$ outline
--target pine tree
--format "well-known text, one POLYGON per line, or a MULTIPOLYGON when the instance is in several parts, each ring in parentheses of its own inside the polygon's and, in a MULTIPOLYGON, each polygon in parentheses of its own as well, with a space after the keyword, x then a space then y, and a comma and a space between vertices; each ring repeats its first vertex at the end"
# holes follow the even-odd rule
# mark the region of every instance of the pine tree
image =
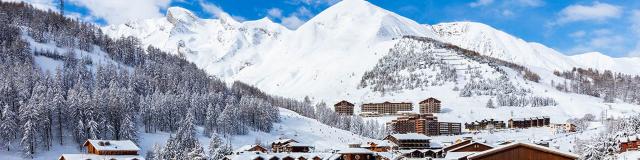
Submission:
POLYGON ((221 159, 225 156, 224 153, 221 153, 221 147, 224 145, 221 138, 220 138, 218 134, 213 134, 213 137, 210 138, 209 146, 208 151, 211 158, 212 159, 216 160, 221 159))
POLYGON ((489 99, 486 105, 487 108, 495 108, 494 103, 493 105, 493 100, 491 99, 489 99))
POLYGON ((7 149, 7 151, 10 151, 11 141, 15 139, 17 135, 16 136, 16 132, 18 132, 18 126, 16 122, 16 116, 14 112, 12 111, 8 105, 3 106, 2 116, 0 116, 4 119, 0 122, 0 137, 3 142, 4 145, 7 149))
POLYGON ((138 141, 137 136, 137 131, 135 125, 132 121, 130 116, 126 116, 126 115, 122 117, 122 123, 120 127, 120 135, 119 137, 124 140, 130 140, 136 142, 138 141))
POLYGON ((98 128, 98 123, 91 119, 87 124, 88 131, 88 135, 87 138, 90 139, 99 139, 98 136, 100 133, 98 132, 100 132, 98 128))

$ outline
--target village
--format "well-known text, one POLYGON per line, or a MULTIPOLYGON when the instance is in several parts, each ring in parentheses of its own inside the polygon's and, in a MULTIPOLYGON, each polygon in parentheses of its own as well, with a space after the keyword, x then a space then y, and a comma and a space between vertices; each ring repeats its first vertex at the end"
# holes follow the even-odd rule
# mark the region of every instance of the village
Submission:
MULTIPOLYGON (((520 129, 535 128, 557 130, 566 133, 576 132, 576 126, 570 123, 552 124, 548 116, 520 118, 511 118, 507 122, 491 119, 463 123, 455 122, 440 122, 436 115, 441 112, 442 104, 438 99, 429 98, 419 102, 419 113, 413 113, 412 103, 403 102, 399 103, 384 102, 380 103, 366 103, 361 106, 363 112, 359 115, 365 117, 378 116, 388 116, 392 115, 398 117, 385 124, 392 130, 392 134, 387 135, 383 139, 355 142, 350 142, 346 144, 333 144, 343 149, 323 150, 316 150, 314 146, 305 142, 289 137, 282 137, 269 143, 259 143, 235 147, 231 154, 225 156, 223 160, 383 160, 418 159, 457 159, 461 160, 490 159, 576 159, 580 157, 573 153, 559 150, 557 146, 550 146, 548 141, 541 140, 533 141, 504 140, 496 143, 489 143, 481 138, 472 136, 476 133, 483 132, 496 132, 520 129), (434 140, 434 136, 443 136, 456 137, 455 141, 447 142, 434 140)), ((63 154, 57 159, 64 160, 111 159, 142 160, 140 149, 134 142, 126 140, 93 140, 89 139, 83 144, 85 153, 81 154, 63 154)), ((334 105, 335 112, 341 115, 348 116, 356 115, 354 111, 355 104, 343 100, 334 105)), ((637 150, 639 136, 631 136, 624 139, 619 139, 620 151, 637 150)))

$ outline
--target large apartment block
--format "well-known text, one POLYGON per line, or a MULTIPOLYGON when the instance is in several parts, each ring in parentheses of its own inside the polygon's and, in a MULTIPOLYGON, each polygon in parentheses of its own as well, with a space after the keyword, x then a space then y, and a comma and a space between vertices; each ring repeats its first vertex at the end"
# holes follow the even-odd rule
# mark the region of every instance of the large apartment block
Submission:
POLYGON ((397 133, 416 133, 428 135, 430 136, 435 135, 444 135, 461 134, 461 123, 443 122, 438 122, 437 117, 433 116, 433 114, 416 114, 412 115, 409 115, 398 118, 386 124, 392 128, 397 133))
POLYGON ((420 113, 440 113, 441 109, 441 101, 431 97, 420 102, 419 101, 420 113))
POLYGON ((354 111, 354 104, 351 103, 345 100, 339 102, 334 105, 335 111, 337 114, 344 115, 353 115, 354 111))
POLYGON ((362 105, 361 110, 363 113, 367 113, 388 114, 398 114, 398 112, 407 111, 411 111, 413 110, 412 103, 403 102, 397 103, 393 103, 386 101, 388 102, 380 103, 367 103, 362 105))

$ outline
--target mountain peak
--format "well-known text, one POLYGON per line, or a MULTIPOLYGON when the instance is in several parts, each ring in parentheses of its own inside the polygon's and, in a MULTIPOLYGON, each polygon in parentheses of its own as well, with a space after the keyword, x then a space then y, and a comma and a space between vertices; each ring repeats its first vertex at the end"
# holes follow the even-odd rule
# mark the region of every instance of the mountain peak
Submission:
POLYGON ((184 8, 180 7, 171 7, 167 9, 167 14, 166 12, 167 19, 170 23, 174 24, 183 23, 192 23, 198 20, 200 18, 198 17, 190 11, 184 8))

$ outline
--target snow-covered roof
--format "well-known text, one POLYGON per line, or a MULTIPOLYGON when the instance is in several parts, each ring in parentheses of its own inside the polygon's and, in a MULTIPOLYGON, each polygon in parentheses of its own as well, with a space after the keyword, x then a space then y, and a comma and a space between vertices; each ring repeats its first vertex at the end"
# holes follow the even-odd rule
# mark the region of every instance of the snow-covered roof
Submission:
POLYGON ((85 154, 62 154, 60 158, 64 157, 65 160, 143 160, 145 159, 141 156, 137 155, 105 155, 85 154))
POLYGON ((640 136, 640 135, 630 135, 632 136, 627 136, 619 138, 618 139, 619 142, 621 143, 625 143, 629 142, 638 141, 638 140, 640 136))
POLYGON ((341 150, 337 153, 342 154, 372 154, 375 153, 370 150, 362 148, 347 148, 342 150, 341 150))
POLYGON ((390 135, 392 136, 399 140, 429 140, 431 139, 427 136, 423 134, 413 133, 408 133, 404 134, 394 134, 390 135))
POLYGON ((287 144, 292 147, 313 147, 313 145, 301 143, 292 142, 292 143, 287 144))
POLYGON ((245 153, 236 154, 225 156, 229 159, 234 160, 252 160, 257 158, 260 157, 264 159, 270 159, 274 157, 277 157, 278 159, 282 159, 286 157, 290 157, 296 159, 300 159, 298 158, 302 157, 305 159, 311 159, 315 157, 318 157, 322 159, 328 159, 328 158, 333 156, 335 154, 329 153, 302 153, 298 152, 294 153, 269 153, 269 154, 250 152, 243 152, 245 153))
POLYGON ((387 140, 375 140, 377 141, 369 142, 360 143, 360 147, 363 148, 367 148, 371 146, 370 143, 374 143, 378 145, 375 147, 390 147, 394 144, 392 143, 387 140))
POLYGON ((577 159, 580 157, 577 155, 572 153, 564 152, 559 150, 553 149, 546 147, 528 143, 516 142, 505 145, 496 147, 492 149, 480 152, 477 153, 469 156, 468 159, 472 159, 479 158, 483 156, 501 152, 502 151, 512 148, 520 146, 529 147, 527 148, 538 150, 540 151, 554 154, 559 155, 573 159, 577 159))
POLYGON ((272 142, 275 143, 285 143, 294 142, 298 142, 296 140, 290 139, 279 139, 272 142))
POLYGON ((243 152, 248 151, 255 147, 262 147, 258 145, 245 145, 241 147, 236 149, 237 150, 232 151, 235 152, 243 152))
POLYGON ((88 139, 84 144, 85 147, 89 144, 91 144, 96 150, 101 151, 139 151, 140 149, 135 143, 129 140, 94 140, 88 139))
POLYGON ((455 152, 455 151, 463 148, 469 146, 476 144, 479 144, 487 146, 492 148, 495 147, 489 144, 484 143, 475 141, 471 141, 473 142, 457 147, 453 149, 449 150, 449 152, 455 152))
POLYGON ((479 152, 448 152, 444 158, 445 159, 460 159, 467 156, 477 153, 479 152))

